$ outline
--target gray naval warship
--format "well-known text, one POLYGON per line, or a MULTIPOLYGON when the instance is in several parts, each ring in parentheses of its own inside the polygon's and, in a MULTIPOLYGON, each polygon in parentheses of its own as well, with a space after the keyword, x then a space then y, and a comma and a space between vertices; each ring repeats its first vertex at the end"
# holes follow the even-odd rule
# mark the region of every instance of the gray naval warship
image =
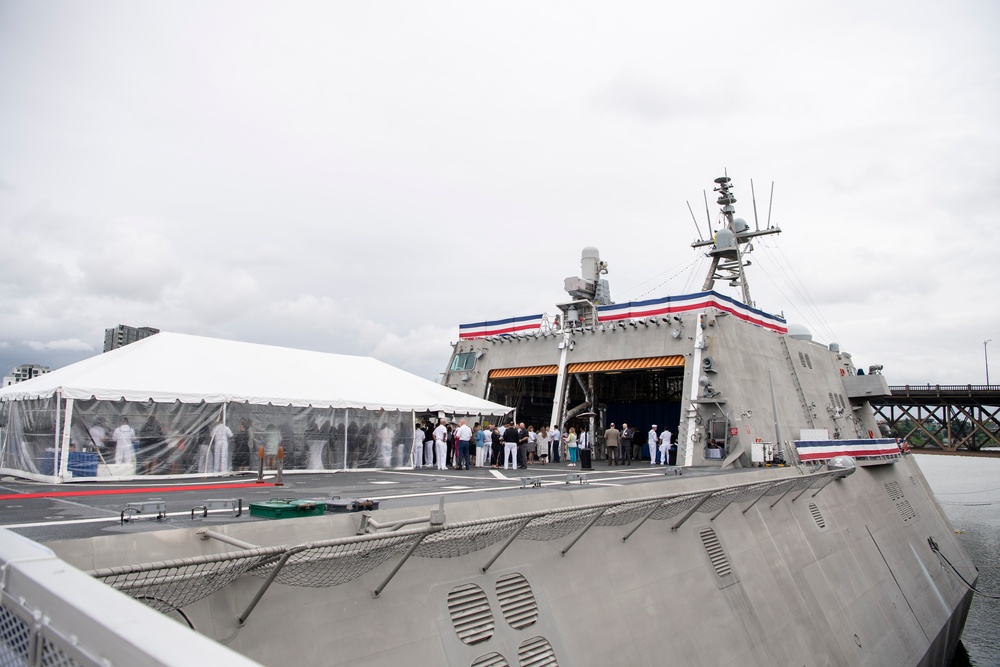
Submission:
POLYGON ((5 576, 5 610, 17 610, 16 587, 50 570, 77 609, 102 604, 101 624, 73 616, 67 630, 47 629, 48 617, 4 611, 0 624, 25 623, 24 647, 8 642, 0 652, 0 664, 528 665, 867 666, 947 664, 961 636, 977 573, 905 444, 881 436, 868 401, 889 391, 879 368, 859 369, 848 352, 813 341, 807 331, 753 305, 745 273, 751 240, 777 228, 753 228, 735 215, 733 183, 725 176, 715 182, 721 212, 711 239, 694 242, 712 261, 701 293, 611 304, 603 260, 593 247, 583 250, 583 274, 565 281, 570 298, 554 314, 513 317, 462 325, 442 382, 453 388, 510 406, 517 421, 588 432, 592 442, 590 469, 551 462, 512 475, 482 467, 484 493, 466 493, 471 483, 443 473, 418 502, 356 512, 265 522, 220 521, 211 525, 25 545, 5 576), (666 461, 644 458, 610 466, 602 437, 611 423, 636 426, 643 446, 654 423, 676 435, 666 461), (102 662, 45 662, 40 657, 57 649, 56 655, 103 655, 102 662), (714 291, 720 279, 740 288, 742 300, 714 291))

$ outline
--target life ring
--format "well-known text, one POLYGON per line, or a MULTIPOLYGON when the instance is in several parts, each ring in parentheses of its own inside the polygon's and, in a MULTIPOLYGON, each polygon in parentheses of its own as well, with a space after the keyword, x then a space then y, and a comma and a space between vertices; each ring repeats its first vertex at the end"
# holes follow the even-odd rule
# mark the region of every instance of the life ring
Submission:
POLYGON ((874 439, 874 432, 870 430, 869 429, 868 434, 870 439, 874 439))

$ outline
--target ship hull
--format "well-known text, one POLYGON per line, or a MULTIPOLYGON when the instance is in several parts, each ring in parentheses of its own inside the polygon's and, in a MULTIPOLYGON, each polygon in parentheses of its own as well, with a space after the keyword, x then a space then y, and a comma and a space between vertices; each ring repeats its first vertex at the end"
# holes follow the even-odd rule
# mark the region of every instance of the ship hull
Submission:
MULTIPOLYGON (((261 577, 244 576, 183 610, 195 629, 266 665, 456 665, 505 664, 622 665, 944 665, 960 637, 970 601, 969 591, 947 572, 927 543, 930 536, 968 579, 976 574, 911 456, 904 456, 894 464, 866 467, 830 483, 751 502, 745 493, 719 511, 717 506, 610 525, 576 526, 572 530, 522 539, 473 544, 459 553, 394 558, 341 585, 272 584, 242 626, 237 620, 261 588, 261 577)), ((717 489, 785 481, 804 477, 796 468, 765 468, 729 474, 663 476, 662 480, 620 487, 580 486, 560 493, 545 489, 448 504, 447 525, 601 504, 616 506, 666 494, 695 495, 717 489)), ((225 544, 201 539, 193 529, 52 543, 54 550, 79 568, 88 569, 225 551, 225 544)), ((219 529, 231 537, 261 545, 297 544, 355 533, 359 518, 355 515, 229 525, 219 529)), ((382 524, 421 515, 413 508, 376 512, 382 524)))

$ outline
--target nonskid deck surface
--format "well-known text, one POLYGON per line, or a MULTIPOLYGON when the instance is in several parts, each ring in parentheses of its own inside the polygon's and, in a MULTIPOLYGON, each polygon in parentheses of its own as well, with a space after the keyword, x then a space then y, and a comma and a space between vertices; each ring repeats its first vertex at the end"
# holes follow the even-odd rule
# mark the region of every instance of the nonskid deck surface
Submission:
POLYGON ((256 475, 241 474, 223 477, 176 480, 138 480, 129 482, 46 484, 5 477, 0 482, 0 525, 39 542, 45 542, 108 535, 269 520, 250 516, 248 503, 274 499, 322 500, 334 497, 379 500, 381 509, 436 506, 442 496, 448 504, 467 500, 579 490, 581 482, 569 477, 583 472, 588 486, 599 488, 662 481, 665 493, 670 493, 671 481, 699 477, 753 474, 754 468, 722 471, 716 467, 692 468, 652 465, 647 461, 633 461, 632 465, 608 466, 606 461, 595 461, 591 471, 564 463, 533 465, 521 470, 478 468, 468 470, 356 470, 331 473, 285 474, 282 486, 276 486, 274 474, 265 475, 265 484, 256 484, 256 475), (165 501, 167 516, 158 520, 155 514, 133 514, 128 522, 121 522, 122 511, 131 503, 141 503, 155 499, 165 501), (211 499, 242 499, 243 513, 237 518, 231 510, 212 510, 206 518, 198 508, 211 499), (523 486, 522 478, 538 478, 542 486, 523 486))

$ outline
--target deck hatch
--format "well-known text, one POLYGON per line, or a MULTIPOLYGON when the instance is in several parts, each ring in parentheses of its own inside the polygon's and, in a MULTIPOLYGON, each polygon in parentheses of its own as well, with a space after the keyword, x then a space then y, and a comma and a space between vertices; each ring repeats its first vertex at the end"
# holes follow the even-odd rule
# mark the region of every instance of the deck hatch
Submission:
POLYGON ((487 596, 484 590, 475 584, 464 584, 451 590, 448 596, 448 609, 455 631, 463 643, 473 645, 488 640, 493 636, 495 625, 493 616, 487 596))
POLYGON ((535 667, 557 667, 557 663, 554 650, 550 643, 544 637, 536 636, 521 643, 518 649, 518 660, 520 665, 524 667, 528 666, 535 667))
POLYGON ((514 573, 502 576, 496 583, 497 595, 504 618, 511 627, 520 630, 532 625, 538 620, 538 607, 530 585, 524 576, 518 573, 514 573))

